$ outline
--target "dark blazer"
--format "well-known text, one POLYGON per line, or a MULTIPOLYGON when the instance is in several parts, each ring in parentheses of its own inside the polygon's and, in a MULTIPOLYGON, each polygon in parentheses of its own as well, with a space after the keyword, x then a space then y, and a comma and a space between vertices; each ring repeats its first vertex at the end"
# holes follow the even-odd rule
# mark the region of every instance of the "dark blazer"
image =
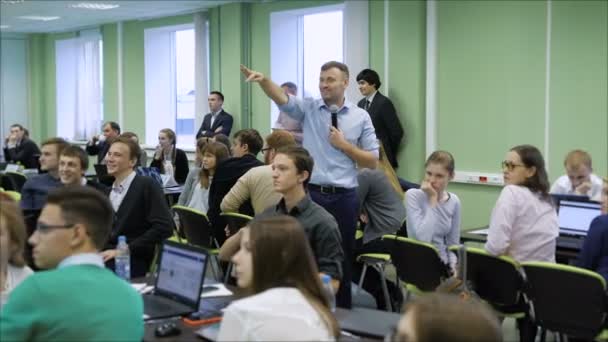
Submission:
MULTIPOLYGON (((402 126, 392 101, 378 91, 374 97, 368 112, 372 120, 378 139, 381 140, 389 161, 394 168, 398 168, 397 155, 397 151, 404 134, 402 126)), ((365 108, 366 99, 364 98, 357 103, 360 108, 365 108)))
POLYGON ((97 164, 102 164, 102 162, 106 155, 110 147, 110 145, 107 141, 103 141, 92 145, 87 144, 85 148, 86 152, 90 155, 97 155, 97 160, 98 160, 97 164))
MULTIPOLYGON (((174 170, 174 177, 177 183, 184 184, 186 179, 189 172, 189 165, 186 154, 183 150, 175 148, 175 160, 173 164, 174 170)), ((150 167, 155 167, 159 169, 163 174, 163 160, 153 158, 152 163, 151 161, 150 167)))
MULTIPOLYGON (((209 208, 207 214, 212 226, 214 236, 220 245, 225 241, 226 237, 224 232, 224 228, 227 223, 224 218, 220 216, 221 210, 220 206, 224 197, 230 190, 242 175, 246 173, 250 168, 265 165, 250 153, 240 158, 230 158, 222 162, 218 165, 209 189, 209 208)), ((239 212, 253 216, 253 209, 249 201, 240 208, 239 212)))
POLYGON ((201 137, 212 137, 218 134, 223 134, 229 137, 233 123, 233 117, 222 109, 222 110, 217 116, 213 123, 213 126, 211 126, 211 120, 212 114, 210 113, 206 114, 204 118, 203 122, 196 136, 197 139, 201 137), (222 130, 216 134, 215 130, 222 125, 222 130))
MULTIPOLYGON (((154 257, 155 246, 160 244, 164 240, 172 235, 173 227, 173 221, 165 198, 159 184, 149 177, 136 175, 127 192, 114 218, 113 228, 108 240, 104 249, 115 249, 119 235, 125 235, 130 249, 131 263, 131 277, 137 277, 145 276, 154 257)), ((112 259, 107 265, 112 269, 114 264, 112 259)), ((105 193, 109 196, 111 189, 107 189, 105 193)))
POLYGON ((35 142, 27 138, 23 138, 19 145, 13 148, 4 147, 4 155, 7 162, 12 163, 20 163, 27 169, 38 168, 39 164, 40 151, 38 147, 35 142))

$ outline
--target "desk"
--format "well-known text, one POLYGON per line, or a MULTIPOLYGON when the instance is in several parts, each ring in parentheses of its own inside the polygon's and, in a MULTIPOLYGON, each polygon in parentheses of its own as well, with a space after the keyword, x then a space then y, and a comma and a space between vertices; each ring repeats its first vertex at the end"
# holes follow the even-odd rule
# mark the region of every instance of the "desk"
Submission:
MULTIPOLYGON (((575 264, 583 244, 584 238, 576 238, 569 236, 559 235, 556 242, 556 262, 564 264, 575 264)), ((470 242, 485 243, 487 239, 487 235, 470 233, 472 231, 486 228, 488 227, 480 227, 461 232, 461 243, 470 242)))
POLYGON ((183 191, 184 187, 183 185, 177 185, 179 186, 169 187, 165 187, 163 188, 163 192, 167 200, 169 207, 173 206, 174 203, 176 203, 179 196, 183 191))
MULTIPOLYGON (((364 308, 354 308, 350 310, 337 308, 335 314, 341 329, 358 336, 370 339, 382 340, 386 334, 390 332, 397 324, 401 314, 364 308)), ((169 342, 180 341, 189 341, 201 339, 195 332, 205 325, 194 327, 185 325, 181 319, 177 320, 173 320, 181 330, 181 334, 177 336, 162 338, 156 337, 154 333, 157 326, 167 321, 152 323, 145 323, 144 341, 165 341, 169 342)), ((353 340, 353 339, 343 335, 339 340, 353 340)))

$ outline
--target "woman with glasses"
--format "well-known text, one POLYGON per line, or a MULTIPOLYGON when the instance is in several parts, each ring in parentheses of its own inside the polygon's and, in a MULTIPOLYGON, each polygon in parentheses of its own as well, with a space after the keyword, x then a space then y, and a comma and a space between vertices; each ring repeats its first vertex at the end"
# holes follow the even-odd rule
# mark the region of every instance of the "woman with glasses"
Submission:
POLYGON ((172 129, 166 128, 160 130, 158 138, 159 142, 152 161, 149 167, 155 167, 159 169, 161 174, 171 175, 177 183, 184 184, 185 181, 189 172, 189 167, 186 154, 183 150, 176 148, 176 134, 172 129))
POLYGON ((448 185, 454 176, 455 163, 452 155, 445 151, 435 151, 428 158, 425 164, 425 177, 421 184, 420 189, 411 189, 406 192, 406 212, 408 237, 432 244, 438 248, 441 260, 453 271, 457 261, 456 255, 448 251, 448 247, 460 243, 461 204, 459 198, 454 194, 446 191, 448 185))
POLYGON ((556 212, 549 195, 549 183, 543 157, 539 150, 535 147, 530 145, 520 145, 513 148, 507 153, 502 165, 505 186, 502 190, 492 212, 485 249, 492 255, 505 255, 513 258, 519 262, 530 261, 540 261, 555 262, 556 239, 559 233, 558 220, 556 212))
POLYGON ((34 272, 25 264, 24 255, 24 251, 26 236, 26 229, 21 212, 17 204, 9 196, 4 193, 0 192, 0 307, 5 304, 11 291, 26 278, 34 272))
POLYGON ((339 333, 338 325, 329 308, 329 302, 321 282, 316 264, 304 230, 295 218, 287 216, 277 216, 252 221, 249 227, 241 228, 240 250, 232 257, 238 286, 248 292, 250 296, 233 302, 225 310, 218 338, 219 341, 318 341, 335 340, 339 333))

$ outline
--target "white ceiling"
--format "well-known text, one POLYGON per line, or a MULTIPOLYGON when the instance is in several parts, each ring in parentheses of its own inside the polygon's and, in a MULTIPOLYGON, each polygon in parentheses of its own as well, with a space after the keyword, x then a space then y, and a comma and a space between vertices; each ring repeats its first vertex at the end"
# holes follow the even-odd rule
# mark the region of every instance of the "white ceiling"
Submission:
POLYGON ((161 1, 90 0, 72 1, 32 1, 28 0, 20 1, 0 0, 0 28, 2 33, 12 32, 17 33, 35 33, 72 31, 102 24, 128 20, 157 18, 195 12, 232 2, 240 2, 244 0, 219 0, 161 1), (68 5, 83 3, 117 4, 121 7, 105 10, 96 10, 72 8, 68 5), (17 17, 24 16, 57 16, 61 19, 49 21, 28 20, 17 17))

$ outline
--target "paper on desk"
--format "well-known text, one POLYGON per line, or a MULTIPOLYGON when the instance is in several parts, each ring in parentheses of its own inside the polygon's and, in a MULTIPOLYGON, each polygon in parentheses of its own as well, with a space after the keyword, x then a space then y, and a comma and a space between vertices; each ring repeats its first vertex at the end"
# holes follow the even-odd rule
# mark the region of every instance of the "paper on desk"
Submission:
POLYGON ((154 287, 155 286, 148 285, 145 283, 131 283, 132 287, 139 293, 143 293, 142 294, 150 292, 154 287))
POLYGON ((213 290, 205 291, 201 294, 201 298, 219 297, 226 296, 230 296, 234 293, 233 292, 226 288, 224 284, 218 283, 216 284, 211 284, 204 286, 203 285, 203 289, 207 286, 212 286, 218 288, 213 290))

